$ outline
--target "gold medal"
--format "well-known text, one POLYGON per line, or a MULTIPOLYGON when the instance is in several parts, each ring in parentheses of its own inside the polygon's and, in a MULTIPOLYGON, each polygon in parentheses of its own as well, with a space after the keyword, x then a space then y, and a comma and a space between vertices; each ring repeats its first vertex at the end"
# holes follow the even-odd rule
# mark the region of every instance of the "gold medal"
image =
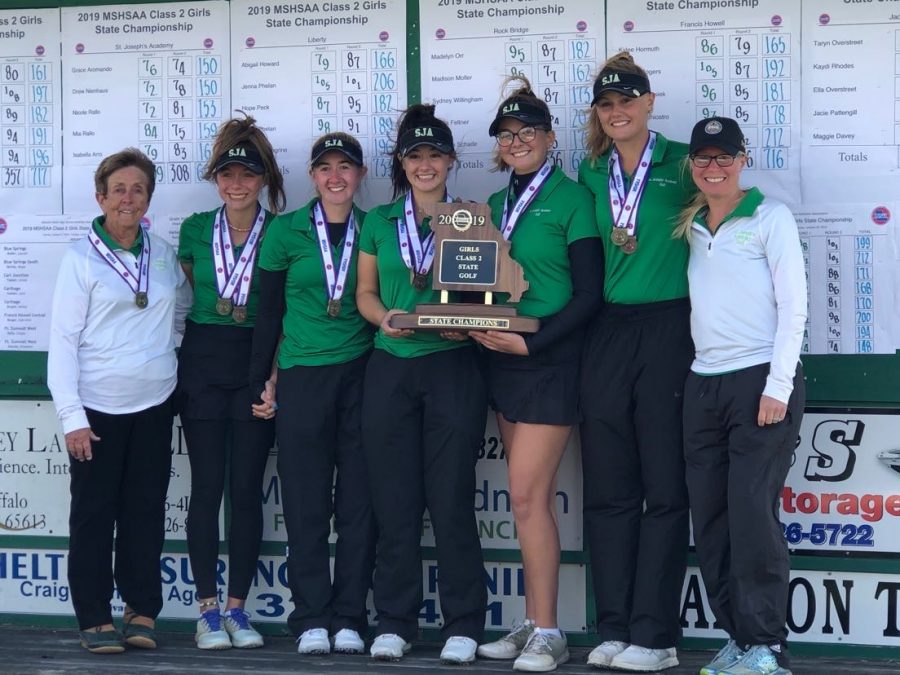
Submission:
POLYGON ((139 291, 135 293, 135 303, 138 308, 143 309, 147 307, 149 303, 148 293, 144 291, 139 291))
POLYGON ((427 280, 427 275, 418 273, 413 275, 412 285, 415 289, 419 291, 423 291, 427 289, 428 285, 427 280))
POLYGON ((246 306, 235 306, 231 312, 233 320, 237 323, 242 324, 247 320, 247 310, 246 306))
POLYGON ((226 316, 231 313, 233 308, 233 304, 231 300, 227 298, 219 297, 216 302, 216 310, 219 315, 226 316))
POLYGON ((637 245, 637 240, 635 236, 628 236, 625 242, 621 245, 621 249, 623 253, 628 254, 632 254, 636 251, 637 245))
POLYGON ((341 299, 330 299, 327 304, 327 308, 326 311, 328 316, 332 318, 336 318, 340 315, 341 307, 341 299))
POLYGON ((620 247, 624 245, 628 239, 629 236, 625 227, 614 227, 611 232, 610 237, 613 244, 620 247))

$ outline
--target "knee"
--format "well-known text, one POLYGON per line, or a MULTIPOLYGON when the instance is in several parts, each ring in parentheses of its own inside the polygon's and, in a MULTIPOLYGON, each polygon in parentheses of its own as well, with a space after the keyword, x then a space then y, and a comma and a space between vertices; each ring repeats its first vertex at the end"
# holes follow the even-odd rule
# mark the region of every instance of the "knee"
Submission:
POLYGON ((540 496, 532 489, 517 488, 511 485, 510 494, 510 504, 514 517, 517 522, 524 522, 529 520, 535 516, 540 510, 548 510, 549 501, 546 497, 540 496))

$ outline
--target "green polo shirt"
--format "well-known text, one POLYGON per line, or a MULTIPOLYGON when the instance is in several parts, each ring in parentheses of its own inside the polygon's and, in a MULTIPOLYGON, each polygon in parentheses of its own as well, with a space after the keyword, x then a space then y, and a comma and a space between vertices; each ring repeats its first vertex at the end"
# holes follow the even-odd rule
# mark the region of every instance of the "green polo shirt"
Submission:
MULTIPOLYGON (((275 272, 286 271, 285 292, 286 308, 283 323, 283 340, 279 350, 278 367, 333 365, 347 362, 362 355, 372 348, 372 328, 358 312, 355 299, 357 279, 358 238, 354 246, 341 303, 340 314, 336 317, 328 316, 326 282, 316 229, 310 217, 316 198, 300 209, 276 217, 268 227, 258 265, 265 270, 275 272)), ((336 272, 339 267, 344 242, 342 237, 340 242, 331 242, 331 255, 336 272)), ((354 206, 354 217, 358 229, 366 214, 354 206)))
MULTIPOLYGON (((111 251, 120 250, 124 250, 120 244, 114 240, 104 228, 106 216, 99 216, 92 221, 92 226, 95 232, 111 251)), ((132 246, 126 250, 136 257, 140 257, 143 246, 143 228, 138 227, 137 236, 132 246)))
MULTIPOLYGON (((236 326, 250 328, 254 327, 258 303, 258 274, 259 248, 257 252, 257 260, 253 267, 250 290, 247 307, 247 320, 243 323, 236 323, 230 313, 223 316, 216 311, 216 303, 219 296, 217 288, 212 251, 213 226, 218 209, 211 211, 196 213, 188 217, 181 225, 179 236, 178 256, 179 260, 192 266, 194 284, 193 288, 194 298, 192 307, 188 317, 192 321, 199 324, 236 326)), ((264 242, 269 223, 275 216, 266 210, 263 237, 264 242)), ((243 250, 243 246, 236 246, 234 250, 236 259, 243 250)))
POLYGON ((685 158, 688 154, 688 145, 672 141, 658 133, 645 189, 639 205, 637 221, 637 251, 631 255, 625 254, 609 240, 614 225, 609 202, 609 178, 608 163, 611 150, 593 161, 587 157, 579 167, 579 181, 595 195, 597 221, 605 252, 605 300, 613 303, 634 304, 662 301, 688 297, 687 268, 689 246, 683 238, 673 239, 672 234, 681 213, 696 192, 685 158))
MULTIPOLYGON (((589 191, 569 178, 557 167, 553 171, 518 221, 511 237, 510 256, 522 266, 529 286, 516 306, 520 315, 542 318, 560 311, 572 297, 572 281, 567 247, 576 240, 599 236, 594 213, 594 199, 589 191)), ((501 228, 504 201, 507 195, 507 188, 492 194, 489 200, 493 222, 497 228, 501 228)), ((498 303, 508 303, 509 293, 498 293, 498 303)), ((511 201, 509 211, 515 205, 511 201)))
MULTIPOLYGON (((405 195, 392 203, 377 207, 368 213, 361 233, 360 250, 377 257, 379 291, 382 302, 387 309, 399 309, 413 312, 418 303, 439 303, 441 293, 431 290, 432 274, 428 273, 428 285, 425 290, 417 291, 411 283, 411 273, 400 254, 397 227, 397 220, 404 216, 405 195)), ((401 358, 413 358, 441 351, 468 346, 472 343, 444 340, 439 334, 420 331, 408 337, 398 338, 387 337, 379 330, 375 338, 375 347, 401 358)), ((430 218, 425 218, 420 228, 420 240, 430 232, 430 218)))

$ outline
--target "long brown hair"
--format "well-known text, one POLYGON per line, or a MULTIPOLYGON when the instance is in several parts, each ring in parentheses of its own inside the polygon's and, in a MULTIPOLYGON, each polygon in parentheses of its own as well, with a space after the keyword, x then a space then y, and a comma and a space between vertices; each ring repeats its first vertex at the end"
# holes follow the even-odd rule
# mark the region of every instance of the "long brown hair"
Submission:
MULTIPOLYGON (((402 165, 401 159, 397 151, 399 142, 404 133, 410 129, 427 126, 439 127, 445 130, 452 136, 452 131, 446 121, 435 116, 435 105, 417 103, 407 108, 402 114, 397 125, 394 149, 392 153, 391 178, 394 199, 404 194, 410 190, 411 186, 402 165)), ((451 159, 456 160, 455 151, 450 153, 451 159)))
POLYGON ((216 135, 211 154, 203 175, 204 180, 215 181, 215 164, 224 153, 242 143, 250 143, 259 153, 265 169, 264 182, 267 189, 269 210, 276 213, 284 210, 286 206, 286 198, 282 173, 276 161, 273 148, 264 131, 257 126, 255 119, 242 111, 235 111, 244 117, 233 117, 222 123, 216 135))
MULTIPOLYGON (((588 157, 593 161, 609 150, 612 144, 612 140, 603 129, 598 116, 592 106, 586 126, 586 149, 588 157)), ((649 79, 646 71, 635 63, 631 53, 622 51, 609 58, 599 69, 595 79, 604 71, 609 70, 624 73, 637 74, 649 79)))

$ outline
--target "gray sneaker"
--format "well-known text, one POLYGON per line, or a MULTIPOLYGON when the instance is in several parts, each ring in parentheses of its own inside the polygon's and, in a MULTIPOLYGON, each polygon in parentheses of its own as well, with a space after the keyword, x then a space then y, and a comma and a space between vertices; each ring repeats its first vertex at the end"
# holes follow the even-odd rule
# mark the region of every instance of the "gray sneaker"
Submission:
POLYGON ((480 645, 477 649, 477 655, 483 658, 505 660, 517 658, 534 631, 534 624, 528 620, 523 623, 514 625, 511 632, 496 641, 480 645))
POLYGON ((700 675, 717 675, 728 667, 740 660, 744 652, 733 639, 729 639, 727 643, 723 646, 711 661, 700 670, 700 675))
POLYGON ((514 663, 513 670, 531 672, 547 672, 555 670, 557 666, 567 662, 570 656, 567 646, 567 641, 564 633, 558 637, 542 632, 535 631, 528 640, 521 653, 514 663))
POLYGON ((780 666, 772 649, 764 645, 756 645, 749 648, 738 661, 719 671, 723 675, 791 675, 791 671, 780 666))

